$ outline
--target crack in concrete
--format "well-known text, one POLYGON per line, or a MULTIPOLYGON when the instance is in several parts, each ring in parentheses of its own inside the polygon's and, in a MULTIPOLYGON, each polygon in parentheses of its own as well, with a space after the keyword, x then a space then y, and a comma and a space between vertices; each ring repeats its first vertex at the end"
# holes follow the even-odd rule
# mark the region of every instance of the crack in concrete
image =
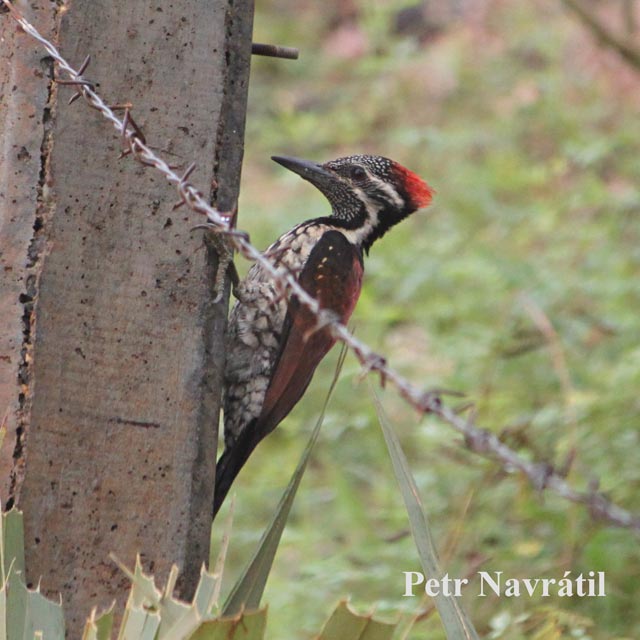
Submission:
MULTIPOLYGON (((46 102, 42 112, 43 137, 40 147, 40 165, 36 195, 36 204, 32 235, 27 252, 26 268, 28 272, 23 293, 18 298, 23 307, 22 322, 22 343, 17 377, 18 385, 18 399, 16 437, 13 453, 13 464, 10 474, 9 496, 5 508, 10 509, 19 498, 24 474, 33 380, 32 379, 33 343, 35 332, 35 307, 37 299, 39 279, 46 242, 45 227, 53 212, 54 200, 51 189, 52 182, 50 168, 50 162, 53 146, 53 129, 57 99, 57 86, 54 80, 54 60, 47 55, 39 61, 48 78, 46 102)), ((53 38, 57 41, 63 4, 56 2, 53 17, 53 38)))

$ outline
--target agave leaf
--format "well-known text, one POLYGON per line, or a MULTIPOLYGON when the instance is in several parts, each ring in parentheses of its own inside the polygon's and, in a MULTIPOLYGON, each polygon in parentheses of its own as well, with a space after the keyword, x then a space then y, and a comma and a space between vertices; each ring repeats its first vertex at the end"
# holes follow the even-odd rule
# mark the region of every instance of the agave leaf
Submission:
POLYGON ((204 621, 196 631, 190 636, 190 640, 263 640, 265 634, 266 624, 266 607, 260 610, 249 612, 243 612, 233 617, 204 621))
POLYGON ((207 572, 203 566, 201 570, 200 580, 192 603, 170 626, 164 625, 164 609, 161 611, 163 619, 163 625, 158 635, 158 640, 165 637, 174 640, 190 638, 194 631, 198 628, 205 618, 211 614, 215 601, 218 578, 213 574, 207 572))
POLYGON ((0 517, 0 640, 7 640, 7 635, 8 623, 7 616, 7 579, 8 569, 4 570, 7 561, 6 557, 4 540, 5 536, 4 529, 5 514, 1 514, 0 517))
POLYGON ((109 608, 96 616, 96 609, 95 606, 85 624, 82 640, 110 640, 113 626, 115 601, 109 608))
MULTIPOLYGON (((431 578, 441 579, 443 575, 437 556, 426 513, 422 504, 416 484, 397 436, 386 414, 378 397, 372 389, 378 417, 389 453, 396 478, 400 488, 408 515, 411 529, 425 575, 431 578)), ((440 594, 434 597, 434 602, 449 640, 479 640, 476 631, 456 598, 440 594)))
POLYGON ((244 609, 257 609, 259 605, 288 516, 299 485, 305 471, 310 455, 319 433, 330 398, 338 379, 346 354, 344 346, 340 353, 332 382, 326 397, 319 417, 293 474, 270 523, 262 537, 254 554, 227 599, 223 608, 223 615, 233 615, 244 609))
POLYGON ((217 584, 214 596, 214 606, 217 610, 219 607, 220 594, 224 571, 224 567, 228 550, 231 535, 235 505, 235 493, 231 498, 229 511, 224 526, 220 549, 214 567, 214 574, 217 578, 217 584))
POLYGON ((6 582, 7 592, 6 607, 7 611, 6 626, 7 637, 12 640, 15 638, 21 639, 25 637, 27 609, 27 592, 21 575, 9 569, 9 574, 6 582))
POLYGON ((62 640, 65 636, 64 616, 61 604, 45 598, 38 590, 29 590, 25 583, 24 529, 22 513, 13 507, 0 518, 0 548, 2 579, 2 587, 0 591, 0 639, 8 638, 12 639, 42 637, 53 640, 62 640))
POLYGON ((351 609, 347 601, 342 600, 338 605, 324 626, 322 631, 317 640, 391 640, 397 625, 373 619, 372 615, 360 615, 351 609))
POLYGON ((0 517, 0 549, 1 557, 3 607, 5 616, 3 628, 3 633, 9 638, 24 638, 27 626, 28 594, 24 581, 24 551, 22 514, 13 509, 0 517))
POLYGON ((154 640, 157 631, 160 624, 160 614, 156 611, 150 610, 138 605, 134 605, 128 602, 118 636, 118 640, 154 640))
POLYGON ((202 618, 212 612, 215 601, 218 578, 214 574, 208 573, 203 565, 201 572, 200 580, 193 601, 193 606, 202 618))
POLYGON ((163 631, 158 633, 158 640, 162 638, 168 640, 185 640, 192 637, 193 634, 203 622, 203 618, 194 606, 190 606, 186 612, 169 627, 163 626, 163 631))
POLYGON ((1 591, 6 594, 5 607, 5 625, 0 636, 12 639, 33 638, 39 634, 51 640, 63 640, 65 636, 65 629, 64 616, 61 604, 47 599, 37 590, 31 590, 26 587, 22 573, 11 568, 8 579, 1 591))
POLYGON ((168 579, 161 600, 160 608, 161 610, 161 622, 157 636, 157 640, 161 640, 166 637, 168 632, 178 620, 188 613, 191 607, 186 603, 174 598, 173 595, 179 572, 177 565, 172 565, 168 579))
POLYGON ((2 515, 2 576, 5 581, 9 573, 9 567, 12 566, 12 570, 19 572, 24 577, 25 564, 24 545, 24 530, 22 513, 13 507, 10 511, 2 515))
POLYGON ((28 590, 21 578, 18 582, 19 589, 22 589, 26 597, 27 608, 24 629, 24 638, 32 638, 39 633, 48 640, 63 640, 65 637, 65 628, 64 615, 61 604, 48 599, 38 591, 28 590))
POLYGON ((6 583, 3 582, 0 588, 0 640, 7 640, 7 602, 6 583))
POLYGON ((132 639, 141 640, 148 637, 153 639, 160 625, 160 617, 157 612, 160 607, 162 594, 156 587, 152 576, 146 575, 143 571, 139 555, 137 556, 135 569, 133 573, 111 553, 112 558, 121 569, 130 579, 132 583, 118 635, 118 640, 132 639))
POLYGON ((149 607, 159 608, 163 594, 156 588, 153 576, 145 574, 142 567, 140 556, 137 554, 134 572, 132 572, 111 552, 110 557, 127 576, 130 580, 132 584, 127 603, 127 607, 140 607, 144 606, 149 607))

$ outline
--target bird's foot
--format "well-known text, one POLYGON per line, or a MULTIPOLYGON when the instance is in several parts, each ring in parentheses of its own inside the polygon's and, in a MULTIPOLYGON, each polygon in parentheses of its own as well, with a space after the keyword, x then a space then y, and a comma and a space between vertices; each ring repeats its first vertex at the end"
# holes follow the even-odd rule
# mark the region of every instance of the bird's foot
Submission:
POLYGON ((213 303, 216 304, 222 302, 224 295, 224 286, 228 274, 232 287, 234 295, 239 284, 239 277, 233 259, 233 251, 226 240, 223 236, 214 234, 210 239, 212 245, 218 256, 218 261, 214 281, 214 294, 213 303))
MULTIPOLYGON (((208 223, 195 226, 193 229, 203 229, 211 231, 206 236, 206 242, 216 253, 218 258, 216 270, 214 277, 213 298, 213 303, 217 304, 223 301, 225 283, 228 275, 231 282, 233 294, 238 298, 238 290, 240 281, 237 270, 233 261, 234 251, 224 231, 220 231, 215 227, 208 223)), ((237 204, 231 211, 221 214, 227 221, 230 229, 234 229, 236 224, 237 216, 237 204)))

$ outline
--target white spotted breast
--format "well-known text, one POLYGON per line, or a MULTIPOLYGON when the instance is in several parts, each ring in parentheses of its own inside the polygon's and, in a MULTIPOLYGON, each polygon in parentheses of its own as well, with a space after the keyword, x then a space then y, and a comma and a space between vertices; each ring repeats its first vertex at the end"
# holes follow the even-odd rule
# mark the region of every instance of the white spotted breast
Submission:
MULTIPOLYGON (((251 268, 246 277, 239 285, 239 297, 230 314, 227 330, 226 361, 224 376, 224 408, 225 446, 230 448, 248 423, 260 415, 279 350, 281 333, 288 305, 269 275, 258 262, 251 268)), ((325 232, 336 228, 331 225, 311 221, 300 224, 282 236, 267 249, 266 255, 272 258, 276 266, 289 270, 294 276, 298 277, 312 249, 325 232)))

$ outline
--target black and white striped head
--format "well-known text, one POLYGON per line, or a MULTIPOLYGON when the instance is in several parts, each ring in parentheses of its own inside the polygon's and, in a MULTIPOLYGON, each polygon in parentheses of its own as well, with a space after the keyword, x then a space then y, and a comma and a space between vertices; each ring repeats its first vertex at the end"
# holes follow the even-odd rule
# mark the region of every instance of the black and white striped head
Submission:
POLYGON ((330 161, 322 164, 286 157, 272 157, 275 161, 298 174, 318 188, 330 202, 333 210, 332 219, 342 228, 350 241, 368 251, 372 244, 393 226, 418 209, 426 206, 431 202, 433 191, 420 177, 396 162, 385 157, 366 155, 355 155, 330 161))

